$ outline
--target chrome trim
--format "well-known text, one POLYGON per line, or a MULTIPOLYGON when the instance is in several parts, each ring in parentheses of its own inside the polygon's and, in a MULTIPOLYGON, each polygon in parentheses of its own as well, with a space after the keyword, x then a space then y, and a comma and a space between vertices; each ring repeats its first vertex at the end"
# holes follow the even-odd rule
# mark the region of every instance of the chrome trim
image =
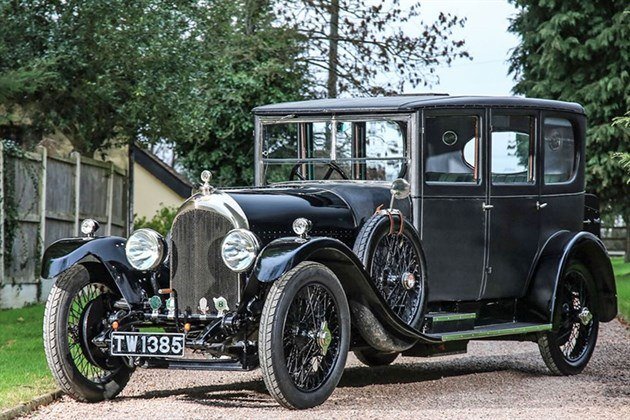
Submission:
POLYGON ((125 256, 127 260, 132 267, 137 270, 146 272, 155 270, 164 261, 167 256, 168 252, 167 253, 168 247, 165 238, 159 233, 152 229, 148 228, 143 228, 133 231, 132 233, 125 243, 125 256), (136 267, 132 261, 129 257, 129 253, 128 249, 129 239, 136 234, 142 232, 146 233, 156 241, 159 255, 155 262, 148 268, 143 270, 140 268, 136 267))
POLYGON ((263 179, 263 173, 264 167, 262 159, 262 122, 261 117, 257 116, 255 117, 254 130, 254 186, 261 186, 263 179))
POLYGON ((204 210, 216 212, 229 220, 235 229, 249 229, 249 225, 248 220, 244 212, 237 202, 228 194, 218 190, 216 190, 206 195, 201 193, 197 193, 184 202, 180 208, 173 222, 173 226, 180 215, 191 210, 204 210))
MULTIPOLYGON (((256 235, 248 229, 241 228, 237 228, 229 231, 223 239, 221 245, 221 257, 224 264, 231 270, 237 273, 242 273, 250 269, 254 263, 260 251, 261 247, 260 241, 256 235), (242 269, 233 269, 227 262, 223 250, 226 239, 232 234, 237 232, 247 237, 252 243, 254 247, 254 257, 248 265, 242 269)), ((240 290, 240 280, 239 282, 239 292, 240 290)), ((239 297, 240 300, 240 294, 239 297)))
POLYGON ((477 317, 476 313, 454 313, 456 314, 451 314, 435 315, 431 316, 431 314, 427 314, 427 317, 431 318, 434 323, 439 322, 443 322, 461 320, 474 319, 477 317))
POLYGON ((442 335, 432 334, 430 336, 436 337, 440 338, 443 342, 481 338, 493 337, 511 335, 516 335, 534 332, 548 331, 552 329, 552 324, 539 324, 537 325, 530 325, 519 327, 514 327, 492 330, 482 329, 482 327, 478 330, 473 330, 460 332, 446 333, 442 335))

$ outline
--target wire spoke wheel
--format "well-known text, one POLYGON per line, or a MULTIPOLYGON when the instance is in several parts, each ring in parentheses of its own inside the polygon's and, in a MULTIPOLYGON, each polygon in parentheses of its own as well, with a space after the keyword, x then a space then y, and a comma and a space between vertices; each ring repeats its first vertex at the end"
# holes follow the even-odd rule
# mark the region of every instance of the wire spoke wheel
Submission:
POLYGON ((560 305, 560 315, 559 326, 556 339, 556 343, 559 347, 566 360, 573 363, 577 362, 588 351, 589 339, 593 326, 593 320, 584 318, 585 311, 590 311, 589 307, 591 302, 591 298, 585 284, 586 280, 579 272, 570 272, 565 278, 562 287, 558 292, 558 299, 557 304, 560 305), (582 320, 579 315, 583 316, 582 320))
POLYGON ((409 324, 415 319, 421 306, 423 295, 423 282, 419 280, 422 278, 420 259, 417 251, 410 238, 403 234, 394 233, 383 236, 376 244, 370 270, 370 274, 380 292, 392 310, 405 322, 409 324))
POLYGON ((284 351, 286 363, 289 374, 297 388, 303 391, 312 391, 318 388, 325 382, 331 371, 339 354, 340 332, 338 310, 330 291, 323 285, 315 283, 304 286, 297 294, 288 312, 283 334, 284 351))
POLYGON ((554 306, 553 329, 539 336, 538 342, 542 357, 550 371, 557 375, 571 375, 579 373, 584 369, 593 353, 597 339, 599 323, 597 312, 597 291, 591 274, 587 268, 578 261, 572 261, 567 266, 565 273, 557 286, 554 306))
POLYGON ((324 402, 332 393, 338 384, 344 369, 350 342, 350 311, 344 289, 335 274, 323 264, 305 260, 274 282, 266 297, 260 321, 258 346, 260 366, 267 389, 277 402, 290 409, 302 409, 314 407, 324 402))
POLYGON ((111 376, 115 373, 115 369, 106 369, 93 363, 94 356, 88 353, 93 350, 85 344, 94 337, 84 337, 84 325, 86 312, 89 304, 94 302, 100 298, 106 300, 108 296, 112 296, 111 291, 105 285, 98 283, 90 283, 85 286, 72 298, 68 312, 67 331, 68 345, 72 361, 81 375, 86 379, 96 384, 102 384, 107 383, 111 376))
POLYGON ((113 303, 121 297, 102 282, 93 280, 92 276, 98 277, 82 265, 75 265, 60 275, 57 279, 47 299, 43 325, 44 333, 44 347, 49 368, 59 388, 76 400, 84 402, 95 402, 114 398, 126 385, 133 370, 119 357, 110 356, 107 347, 95 343, 94 339, 107 330, 107 318, 113 311, 113 303))

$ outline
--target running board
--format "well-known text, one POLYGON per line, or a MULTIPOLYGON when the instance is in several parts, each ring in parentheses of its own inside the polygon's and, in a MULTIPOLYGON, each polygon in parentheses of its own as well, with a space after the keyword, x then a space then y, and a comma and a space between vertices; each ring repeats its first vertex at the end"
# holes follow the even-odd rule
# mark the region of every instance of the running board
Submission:
POLYGON ((457 331, 433 334, 428 334, 429 337, 445 342, 449 341, 466 340, 500 336, 517 335, 551 330, 552 324, 540 324, 520 322, 510 322, 506 323, 496 324, 480 326, 470 330, 457 331))
POLYGON ((235 371, 249 371, 257 366, 244 366, 241 361, 233 359, 184 359, 148 358, 143 361, 145 362, 141 367, 152 369, 170 369, 193 370, 235 371))

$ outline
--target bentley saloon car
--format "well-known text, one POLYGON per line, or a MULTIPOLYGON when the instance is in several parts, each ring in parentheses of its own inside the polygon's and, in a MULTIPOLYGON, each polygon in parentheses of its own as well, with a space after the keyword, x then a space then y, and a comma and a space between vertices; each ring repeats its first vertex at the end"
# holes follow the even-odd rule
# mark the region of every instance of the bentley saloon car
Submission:
POLYGON ((399 355, 424 357, 466 352, 469 341, 483 339, 537 342, 544 362, 553 375, 575 375, 585 368, 594 351, 600 322, 612 321, 618 310, 611 262, 599 237, 598 198, 585 193, 585 113, 580 104, 538 99, 415 95, 390 97, 318 100, 262 106, 255 109, 255 186, 222 190, 211 185, 211 172, 202 172, 202 183, 181 206, 166 238, 151 229, 138 229, 127 238, 97 236, 98 222, 87 218, 80 227, 85 237, 62 239, 45 250, 41 276, 57 279, 46 304, 43 339, 49 366, 60 388, 78 401, 94 402, 114 398, 125 386, 135 368, 218 370, 249 370, 260 367, 268 391, 279 404, 292 409, 312 408, 326 401, 341 379, 349 350, 367 366, 390 365, 399 355))

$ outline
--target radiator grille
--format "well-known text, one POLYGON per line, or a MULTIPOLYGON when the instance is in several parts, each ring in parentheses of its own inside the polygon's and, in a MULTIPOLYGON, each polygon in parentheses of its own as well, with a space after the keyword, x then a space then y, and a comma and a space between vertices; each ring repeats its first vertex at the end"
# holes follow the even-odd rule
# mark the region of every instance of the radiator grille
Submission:
POLYGON ((182 213, 177 216, 172 228, 172 237, 170 246, 171 258, 171 286, 178 292, 178 303, 180 310, 190 309, 194 313, 198 312, 199 300, 203 297, 207 298, 210 308, 214 309, 213 299, 222 296, 227 300, 230 309, 235 309, 238 301, 238 275, 226 267, 221 258, 220 248, 222 240, 233 227, 232 223, 224 217, 211 211, 194 209, 182 213))

